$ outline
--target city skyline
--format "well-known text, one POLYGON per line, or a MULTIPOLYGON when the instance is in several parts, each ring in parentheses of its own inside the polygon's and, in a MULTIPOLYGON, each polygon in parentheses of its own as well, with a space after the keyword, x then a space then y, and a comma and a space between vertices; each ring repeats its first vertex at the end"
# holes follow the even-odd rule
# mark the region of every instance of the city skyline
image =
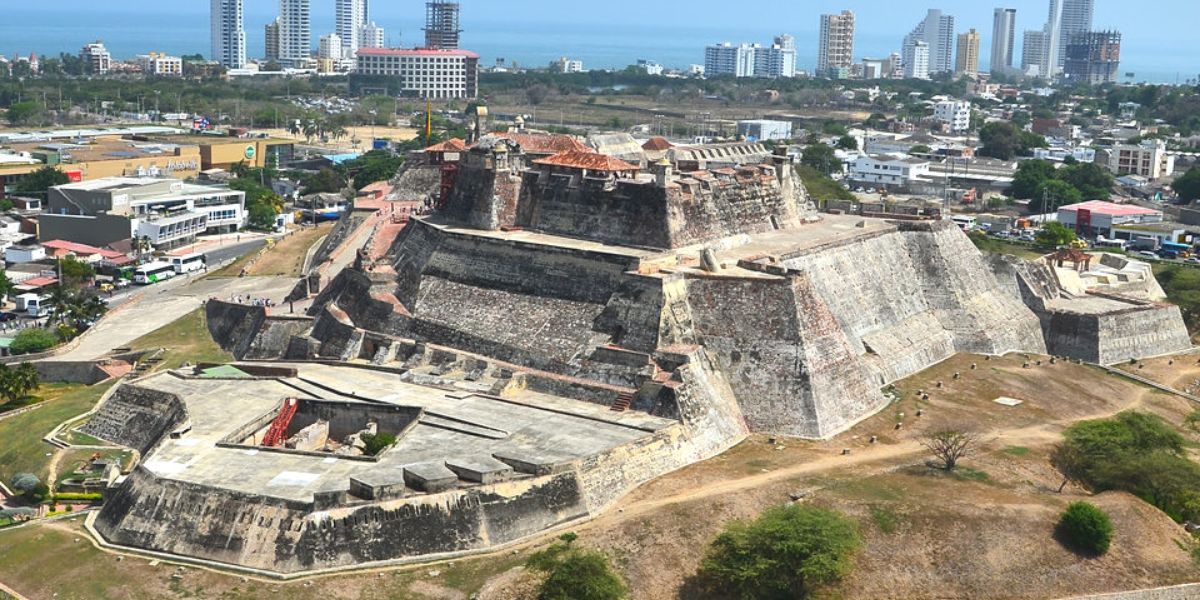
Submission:
MULTIPOLYGON (((901 51, 899 41, 934 3, 854 0, 781 7, 780 17, 765 25, 745 14, 723 15, 722 25, 700 16, 704 11, 689 11, 698 18, 685 24, 665 19, 649 27, 650 18, 637 24, 590 32, 590 36, 564 35, 569 29, 582 26, 567 11, 542 5, 536 20, 520 21, 522 11, 503 10, 489 3, 463 3, 464 44, 481 51, 487 62, 495 58, 517 59, 525 65, 542 66, 555 55, 576 55, 587 60, 589 68, 618 68, 639 58, 649 58, 676 68, 703 61, 703 47, 718 41, 751 41, 788 33, 796 37, 799 69, 812 71, 816 66, 820 14, 852 10, 857 16, 854 60, 901 51), (633 37, 633 32, 652 30, 670 38, 635 46, 617 43, 633 37), (545 31, 544 25, 561 23, 561 32, 545 31), (690 58, 681 49, 685 44, 693 48, 690 58), (529 40, 535 29, 546 33, 529 40)), ((105 39, 117 57, 124 58, 155 49, 209 54, 208 44, 193 43, 191 33, 171 37, 146 26, 138 32, 145 41, 119 40, 120 26, 108 25, 108 18, 128 17, 149 22, 170 16, 201 18, 207 30, 207 7, 183 6, 166 7, 142 0, 115 0, 100 6, 78 0, 64 0, 56 5, 70 5, 81 22, 42 26, 39 31, 67 30, 67 35, 39 36, 0 25, 1 53, 73 51, 86 39, 105 39), (81 31, 92 21, 97 24, 87 37, 81 31)), ((1200 70, 1187 46, 1200 44, 1185 36, 1168 51, 1156 44, 1175 27, 1183 28, 1172 19, 1164 19, 1165 26, 1152 28, 1143 24, 1160 11, 1164 16, 1181 2, 1168 1, 1135 11, 1117 3, 1099 3, 1095 8, 1094 29, 1120 29, 1124 36, 1123 70, 1156 72, 1162 80, 1179 71, 1187 79, 1200 70)), ((1016 33, 1043 28, 1050 0, 1018 0, 962 6, 940 6, 945 14, 955 16, 955 35, 973 28, 980 31, 984 48, 992 47, 993 11, 999 7, 1017 9, 1016 33)), ((423 44, 424 3, 414 2, 401 5, 374 3, 369 17, 387 31, 387 46, 412 46, 423 44)), ((245 0, 246 47, 249 58, 261 58, 263 28, 278 12, 278 0, 245 0)), ((311 44, 315 48, 319 36, 335 31, 335 0, 312 0, 311 44)), ((32 6, 15 7, 13 23, 45 14, 49 9, 32 6)), ((653 5, 638 7, 648 17, 675 9, 653 5)), ((611 18, 602 14, 588 19, 594 30, 608 24, 611 18)), ((991 52, 981 52, 981 70, 990 68, 991 52)), ((193 19, 174 19, 172 27, 189 28, 193 19)), ((614 0, 613 7, 628 4, 625 0, 614 0)), ((711 3, 703 1, 694 4, 697 8, 711 3)), ((518 6, 535 4, 518 0, 518 6)))

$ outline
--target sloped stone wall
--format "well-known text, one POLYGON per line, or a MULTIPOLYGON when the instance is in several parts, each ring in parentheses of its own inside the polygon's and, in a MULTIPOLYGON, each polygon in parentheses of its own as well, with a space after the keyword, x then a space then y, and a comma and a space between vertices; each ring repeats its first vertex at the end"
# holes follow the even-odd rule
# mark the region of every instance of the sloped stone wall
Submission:
POLYGON ((124 385, 107 400, 80 430, 85 434, 120 445, 135 449, 144 454, 169 432, 187 419, 186 407, 178 397, 170 393, 129 385, 124 385))

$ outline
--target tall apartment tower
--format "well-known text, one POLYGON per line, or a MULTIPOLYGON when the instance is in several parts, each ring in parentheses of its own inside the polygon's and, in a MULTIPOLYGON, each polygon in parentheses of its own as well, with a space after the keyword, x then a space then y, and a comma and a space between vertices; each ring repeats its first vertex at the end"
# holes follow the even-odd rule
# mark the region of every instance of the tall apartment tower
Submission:
POLYGON ((458 49, 460 37, 462 30, 460 26, 460 4, 456 2, 449 2, 442 0, 434 0, 427 3, 427 10, 425 32, 425 47, 431 49, 458 49))
POLYGON ((1046 32, 1042 30, 1026 30, 1023 36, 1021 70, 1026 75, 1043 76, 1046 74, 1041 70, 1045 67, 1044 62, 1046 50, 1046 32))
POLYGON ((361 38, 361 31, 368 21, 368 0, 337 0, 336 5, 335 33, 339 36, 343 45, 342 55, 346 57, 352 57, 354 52, 363 46, 361 38))
POLYGON ((912 53, 911 49, 918 42, 923 42, 928 46, 929 60, 928 74, 934 74, 952 71, 954 66, 953 54, 954 42, 954 16, 945 15, 939 10, 930 8, 925 19, 919 23, 905 39, 902 46, 905 59, 912 53))
POLYGON ((914 79, 922 79, 926 80, 930 78, 930 49, 928 44, 923 41, 917 40, 910 44, 906 45, 902 60, 904 64, 903 71, 905 78, 914 79))
POLYGON ((957 37, 957 54, 955 72, 955 76, 976 76, 979 72, 980 34, 973 28, 957 37))
POLYGON ((311 25, 310 0, 280 0, 280 61, 287 66, 296 67, 303 66, 311 57, 312 44, 311 25))
POLYGON ((837 78, 841 78, 847 74, 853 63, 853 55, 855 28, 855 16, 852 11, 846 10, 838 14, 825 14, 821 16, 818 57, 816 72, 817 76, 837 78))
POLYGON ((1023 63, 1037 64, 1039 76, 1052 79, 1061 72, 1066 60, 1066 46, 1074 36, 1091 31, 1094 13, 1094 0, 1050 0, 1048 17, 1041 36, 1041 55, 1022 59, 1023 63))
POLYGON ((282 22, 282 18, 276 17, 276 19, 265 26, 264 30, 265 38, 265 59, 269 62, 278 62, 280 59, 280 41, 282 22))
POLYGON ((239 69, 245 67, 246 57, 246 46, 244 26, 243 0, 211 0, 211 29, 212 59, 218 61, 225 67, 231 69, 239 69))
POLYGON ((1012 70, 1013 64, 1015 43, 1016 9, 1004 8, 995 8, 991 54, 990 70, 993 75, 1006 73, 1012 70))

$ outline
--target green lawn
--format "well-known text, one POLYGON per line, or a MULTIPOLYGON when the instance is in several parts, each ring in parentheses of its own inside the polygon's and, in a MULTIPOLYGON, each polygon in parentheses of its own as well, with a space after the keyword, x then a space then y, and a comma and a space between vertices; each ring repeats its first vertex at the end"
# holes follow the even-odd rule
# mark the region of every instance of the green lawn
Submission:
POLYGON ((94 454, 99 454, 101 459, 113 460, 117 461, 122 471, 127 470, 130 466, 134 454, 128 450, 114 448, 110 450, 65 450, 59 461, 56 485, 67 479, 77 478, 81 479, 93 476, 93 473, 84 470, 94 454))
POLYGON ((856 197, 842 185, 817 170, 807 166, 797 166, 796 171, 804 185, 810 199, 816 202, 831 200, 840 200, 855 201, 856 197))
POLYGON ((69 385, 44 386, 38 393, 46 398, 43 406, 33 411, 0 421, 0 476, 7 484, 16 473, 27 472, 36 474, 44 479, 47 473, 49 454, 54 448, 41 439, 62 422, 90 410, 114 382, 106 382, 95 386, 69 385))
POLYGON ((980 233, 974 233, 968 236, 979 250, 984 252, 1010 255, 1027 260, 1035 260, 1044 256, 1046 252, 1042 252, 1030 245, 1016 243, 1002 240, 980 233))
POLYGON ((167 349, 159 368, 176 369, 185 362, 196 363, 206 362, 223 363, 233 361, 233 356, 220 348, 212 339, 207 328, 204 312, 202 308, 188 314, 173 322, 132 342, 130 346, 136 350, 152 350, 162 348, 167 349))
POLYGON ((1194 335, 1200 334, 1200 269, 1158 262, 1153 264, 1155 274, 1167 295, 1169 300, 1180 307, 1189 330, 1194 335))

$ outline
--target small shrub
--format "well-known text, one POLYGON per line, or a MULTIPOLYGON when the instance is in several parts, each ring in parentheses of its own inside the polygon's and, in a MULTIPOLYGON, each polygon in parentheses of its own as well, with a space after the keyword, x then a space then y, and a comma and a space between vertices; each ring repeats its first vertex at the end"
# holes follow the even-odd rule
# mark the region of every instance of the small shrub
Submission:
POLYGON ((1061 516, 1055 532, 1064 545, 1083 554, 1098 556, 1104 555, 1109 549, 1113 533, 1113 526, 1107 514, 1097 507, 1087 502, 1073 502, 1061 516))
POLYGON ((56 501, 94 502, 99 502, 103 496, 99 493, 58 493, 53 496, 56 501))
POLYGON ((55 332, 48 329, 38 328, 29 328, 17 333, 10 346, 10 351, 17 355, 37 353, 42 352, 54 347, 59 343, 59 339, 55 332))
POLYGON ((753 522, 735 522, 714 540, 701 564, 699 577, 716 595, 737 597, 745 600, 795 598, 807 598, 821 587, 841 580, 852 568, 852 557, 862 543, 856 523, 837 512, 810 506, 789 505, 770 509, 753 522))
POLYGON ((871 507, 871 513, 872 519, 876 525, 883 533, 888 534, 894 533, 897 527, 898 519, 894 512, 887 508, 875 507, 871 507))
POLYGON ((628 592, 624 583, 612 569, 607 557, 603 553, 576 548, 572 545, 578 536, 574 532, 561 535, 559 540, 547 548, 532 555, 526 562, 527 568, 548 573, 547 579, 543 582, 538 595, 539 600, 618 600, 627 597, 628 592))
POLYGON ((363 434, 361 438, 364 444, 364 452, 370 456, 377 456, 386 449, 396 443, 397 439, 395 435, 388 433, 380 433, 376 434, 363 434))

